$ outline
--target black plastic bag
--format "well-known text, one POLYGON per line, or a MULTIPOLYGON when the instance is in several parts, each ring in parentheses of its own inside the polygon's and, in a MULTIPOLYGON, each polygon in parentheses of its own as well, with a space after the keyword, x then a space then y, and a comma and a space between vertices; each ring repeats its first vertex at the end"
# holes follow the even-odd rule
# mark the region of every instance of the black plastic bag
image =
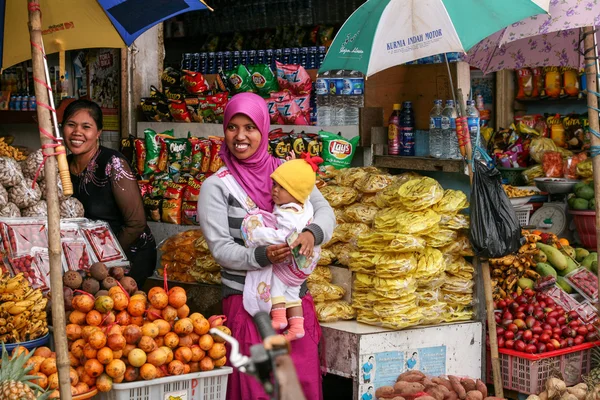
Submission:
POLYGON ((514 209, 502 186, 501 173, 495 168, 489 168, 486 164, 476 161, 474 165, 471 199, 470 240, 475 252, 479 257, 488 258, 498 258, 517 251, 520 246, 521 229, 514 209))

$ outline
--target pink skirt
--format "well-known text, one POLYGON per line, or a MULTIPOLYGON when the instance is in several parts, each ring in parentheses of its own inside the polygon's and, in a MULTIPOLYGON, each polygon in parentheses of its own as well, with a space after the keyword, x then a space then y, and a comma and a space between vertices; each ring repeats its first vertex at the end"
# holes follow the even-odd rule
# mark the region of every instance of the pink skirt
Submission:
MULTIPOLYGON (((304 319, 305 336, 301 339, 292 342, 292 351, 291 355, 297 372, 302 371, 297 375, 304 392, 306 399, 315 400, 323 400, 322 379, 318 347, 321 336, 321 329, 316 317, 314 303, 311 295, 307 293, 302 300, 304 319)), ((231 329, 233 337, 239 341, 241 353, 250 356, 250 346, 261 342, 260 336, 255 326, 252 318, 244 309, 242 295, 234 295, 223 299, 223 312, 227 317, 226 325, 231 329)), ((258 380, 251 376, 241 373, 234 369, 233 373, 228 377, 227 400, 269 400, 268 396, 264 391, 258 380)))

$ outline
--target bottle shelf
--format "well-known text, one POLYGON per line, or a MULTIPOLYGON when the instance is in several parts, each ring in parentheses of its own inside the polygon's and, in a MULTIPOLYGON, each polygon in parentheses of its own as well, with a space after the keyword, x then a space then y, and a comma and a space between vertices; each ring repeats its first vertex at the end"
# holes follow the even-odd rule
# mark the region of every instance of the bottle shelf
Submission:
POLYGON ((446 159, 441 159, 426 157, 412 157, 388 155, 374 155, 373 165, 377 167, 393 169, 400 169, 426 171, 452 172, 459 173, 463 173, 465 170, 465 165, 462 160, 446 159))

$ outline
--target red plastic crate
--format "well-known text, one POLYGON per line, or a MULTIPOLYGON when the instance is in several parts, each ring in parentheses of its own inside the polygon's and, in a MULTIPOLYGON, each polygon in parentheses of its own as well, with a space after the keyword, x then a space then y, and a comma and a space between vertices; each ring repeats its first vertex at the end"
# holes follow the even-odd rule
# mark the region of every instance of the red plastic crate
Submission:
MULTIPOLYGON (((545 383, 552 371, 560 371, 568 387, 582 382, 582 376, 588 373, 591 369, 591 348, 599 346, 600 342, 586 343, 568 348, 541 354, 528 354, 507 349, 499 349, 499 354, 503 384, 503 388, 526 394, 538 394, 544 390, 545 383)), ((488 348, 487 361, 487 377, 488 383, 493 383, 490 352, 488 348)))

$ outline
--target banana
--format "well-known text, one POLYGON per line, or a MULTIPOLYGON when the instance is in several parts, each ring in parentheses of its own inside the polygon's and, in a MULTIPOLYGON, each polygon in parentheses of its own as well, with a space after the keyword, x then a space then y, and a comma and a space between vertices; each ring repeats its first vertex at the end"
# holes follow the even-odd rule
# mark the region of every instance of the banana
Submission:
POLYGON ((32 293, 28 296, 25 297, 26 300, 36 302, 42 299, 43 298, 43 294, 41 290, 39 289, 34 290, 36 291, 32 291, 32 293))
POLYGON ((16 304, 15 303, 14 301, 7 301, 0 304, 0 310, 3 311, 7 311, 16 304))
POLYGON ((27 310, 27 307, 19 306, 15 305, 8 310, 10 314, 15 315, 20 314, 27 310))
POLYGON ((7 324, 7 320, 4 318, 0 318, 0 326, 5 326, 7 324))
POLYGON ((32 312, 36 313, 44 311, 46 308, 48 300, 45 298, 44 298, 39 301, 35 303, 31 310, 32 312))
POLYGON ((15 306, 21 307, 25 307, 27 309, 32 308, 35 304, 35 302, 31 300, 23 300, 15 303, 15 306))
POLYGON ((538 273, 535 271, 530 269, 525 271, 525 275, 527 275, 530 279, 535 280, 539 279, 540 277, 539 273, 538 273))

